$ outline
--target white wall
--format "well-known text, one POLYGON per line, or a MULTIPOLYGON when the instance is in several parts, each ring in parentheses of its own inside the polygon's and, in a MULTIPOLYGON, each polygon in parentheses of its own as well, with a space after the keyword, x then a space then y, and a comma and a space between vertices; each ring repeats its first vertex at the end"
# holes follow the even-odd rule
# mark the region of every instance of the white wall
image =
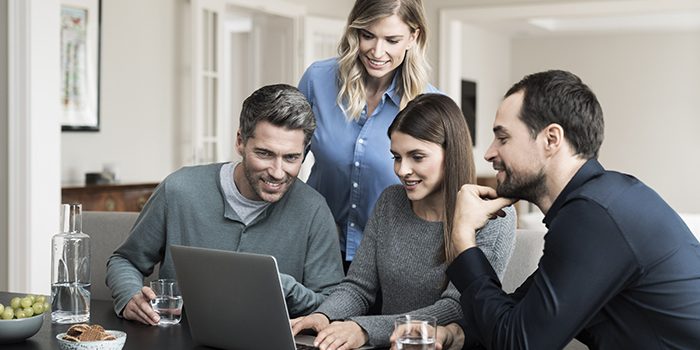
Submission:
POLYGON ((180 0, 102 0, 101 49, 100 132, 62 132, 61 137, 62 168, 61 177, 63 183, 83 182, 85 172, 101 171, 104 163, 115 164, 118 179, 125 182, 148 181, 160 181, 177 167, 178 137, 176 120, 180 111, 178 71, 185 68, 178 66, 178 45, 181 39, 177 36, 180 16, 178 12, 185 2, 180 0))
MULTIPOLYGON (((8 118, 0 117, 0 252, 7 252, 8 224, 8 217, 7 213, 8 203, 8 165, 8 118)), ((0 3, 0 115, 8 115, 8 67, 7 56, 8 48, 7 44, 8 26, 8 5, 7 1, 3 0, 0 3)), ((0 259, 0 290, 7 290, 7 269, 8 265, 7 254, 3 253, 0 259)))
POLYGON ((59 5, 57 0, 11 0, 8 7, 8 97, 9 112, 8 117, 8 231, 7 250, 0 253, 8 259, 7 289, 18 292, 46 294, 50 288, 50 237, 56 232, 58 220, 60 161, 60 153, 57 147, 60 143, 59 102, 59 90, 60 62, 56 59, 59 51, 59 5))
MULTIPOLYGON (((101 53, 100 132, 61 132, 61 183, 83 183, 85 172, 100 172, 105 164, 114 164, 119 180, 125 182, 159 181, 180 166, 180 119, 183 112, 182 95, 182 74, 188 70, 180 56, 191 53, 182 51, 182 10, 190 4, 185 0, 102 0, 101 53)), ((330 1, 322 0, 285 0, 286 2, 304 5, 309 14, 345 19, 355 0, 330 1)))
POLYGON ((604 111, 606 136, 600 155, 601 162, 608 168, 633 174, 656 190, 676 211, 700 213, 700 186, 697 180, 700 169, 700 137, 700 113, 698 109, 700 98, 700 32, 684 33, 598 35, 514 39, 512 53, 512 80, 517 82, 524 74, 555 68, 570 70, 580 76, 596 93, 604 111))
MULTIPOLYGON (((337 18, 346 20, 348 15, 356 0, 285 0, 288 2, 304 5, 308 14, 318 16, 337 18)), ((428 2, 433 0, 424 0, 428 2)))
MULTIPOLYGON (((438 63, 438 55, 439 49, 438 45, 439 39, 439 13, 442 8, 449 8, 480 7, 504 5, 533 4, 539 3, 566 2, 573 2, 564 0, 423 0, 425 10, 428 23, 428 46, 427 55, 432 67, 431 74, 431 81, 436 87, 438 83, 439 70, 438 63)), ((443 87, 438 86, 438 88, 445 89, 443 87)), ((617 0, 607 0, 610 1, 619 1, 617 0)))
POLYGON ((511 45, 509 37, 482 29, 478 27, 464 24, 462 31, 462 52, 461 56, 462 66, 462 78, 477 82, 476 123, 476 146, 473 151, 478 175, 493 175, 493 170, 490 164, 483 159, 484 154, 493 138, 492 133, 492 125, 494 114, 500 103, 504 92, 512 84, 510 70, 511 45))

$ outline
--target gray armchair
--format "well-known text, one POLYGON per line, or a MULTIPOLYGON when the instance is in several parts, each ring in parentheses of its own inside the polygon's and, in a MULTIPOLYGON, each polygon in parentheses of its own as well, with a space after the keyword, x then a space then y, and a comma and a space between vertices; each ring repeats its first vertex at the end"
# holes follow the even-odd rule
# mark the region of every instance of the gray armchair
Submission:
MULTIPOLYGON (((111 293, 105 282, 107 260, 112 254, 124 241, 128 236, 134 223, 137 218, 139 213, 135 212, 111 212, 85 211, 83 214, 83 231, 90 236, 91 246, 91 297, 96 300, 112 300, 111 293)), ((157 268, 151 276, 158 276, 157 268)))

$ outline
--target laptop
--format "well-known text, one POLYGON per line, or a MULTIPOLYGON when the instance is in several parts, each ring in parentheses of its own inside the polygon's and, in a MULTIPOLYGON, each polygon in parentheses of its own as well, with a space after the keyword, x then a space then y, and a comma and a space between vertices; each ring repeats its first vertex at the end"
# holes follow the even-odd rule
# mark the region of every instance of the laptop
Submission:
POLYGON ((289 350, 296 349, 318 349, 313 347, 314 336, 301 334, 293 337, 276 261, 273 256, 184 246, 172 245, 171 250, 178 281, 182 294, 192 339, 199 344, 213 347, 229 349, 289 350))

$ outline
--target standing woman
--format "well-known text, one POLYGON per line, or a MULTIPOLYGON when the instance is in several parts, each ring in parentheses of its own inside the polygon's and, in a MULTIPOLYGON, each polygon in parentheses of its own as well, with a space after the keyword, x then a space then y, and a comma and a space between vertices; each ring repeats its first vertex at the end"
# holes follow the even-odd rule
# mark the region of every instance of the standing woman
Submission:
MULTIPOLYGON (((444 325, 462 317, 458 291, 448 280, 445 270, 456 254, 451 238, 457 194, 462 185, 475 182, 475 171, 470 137, 466 122, 459 108, 448 96, 437 94, 424 94, 415 98, 399 114, 389 129, 393 169, 401 184, 388 187, 381 195, 369 221, 360 247, 346 277, 312 314, 291 321, 293 332, 297 333, 304 329, 312 329, 318 332, 314 343, 323 350, 343 350, 356 348, 366 344, 378 347, 388 347, 395 317, 406 314, 435 316, 439 325, 444 325), (370 311, 381 295, 383 301, 379 315, 369 315, 370 311)), ((503 209, 505 216, 490 221, 479 232, 476 238, 477 244, 501 279, 514 247, 516 219, 512 206, 503 209)))
POLYGON ((349 16, 344 35, 339 45, 339 57, 313 63, 304 74, 298 87, 310 102, 317 120, 317 128, 310 144, 316 161, 307 182, 325 197, 340 230, 341 249, 346 268, 353 259, 369 216, 381 192, 387 187, 399 182, 393 173, 391 160, 387 155, 389 151, 389 141, 385 133, 401 108, 420 93, 437 91, 428 82, 428 66, 425 56, 427 35, 425 15, 421 0, 357 0, 349 16))

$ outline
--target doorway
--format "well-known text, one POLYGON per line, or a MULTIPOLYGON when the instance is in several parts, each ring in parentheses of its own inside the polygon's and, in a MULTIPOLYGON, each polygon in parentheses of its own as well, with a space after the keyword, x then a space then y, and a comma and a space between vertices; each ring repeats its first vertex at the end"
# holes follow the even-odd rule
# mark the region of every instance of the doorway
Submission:
POLYGON ((225 95, 225 115, 229 126, 222 136, 230 140, 230 147, 224 147, 232 150, 227 159, 240 160, 240 156, 233 151, 235 134, 239 126, 239 117, 243 101, 255 90, 260 87, 268 84, 285 83, 295 86, 298 79, 295 64, 294 36, 295 24, 292 18, 264 12, 233 6, 228 6, 224 23, 224 59, 223 66, 226 71, 224 85, 225 95))

